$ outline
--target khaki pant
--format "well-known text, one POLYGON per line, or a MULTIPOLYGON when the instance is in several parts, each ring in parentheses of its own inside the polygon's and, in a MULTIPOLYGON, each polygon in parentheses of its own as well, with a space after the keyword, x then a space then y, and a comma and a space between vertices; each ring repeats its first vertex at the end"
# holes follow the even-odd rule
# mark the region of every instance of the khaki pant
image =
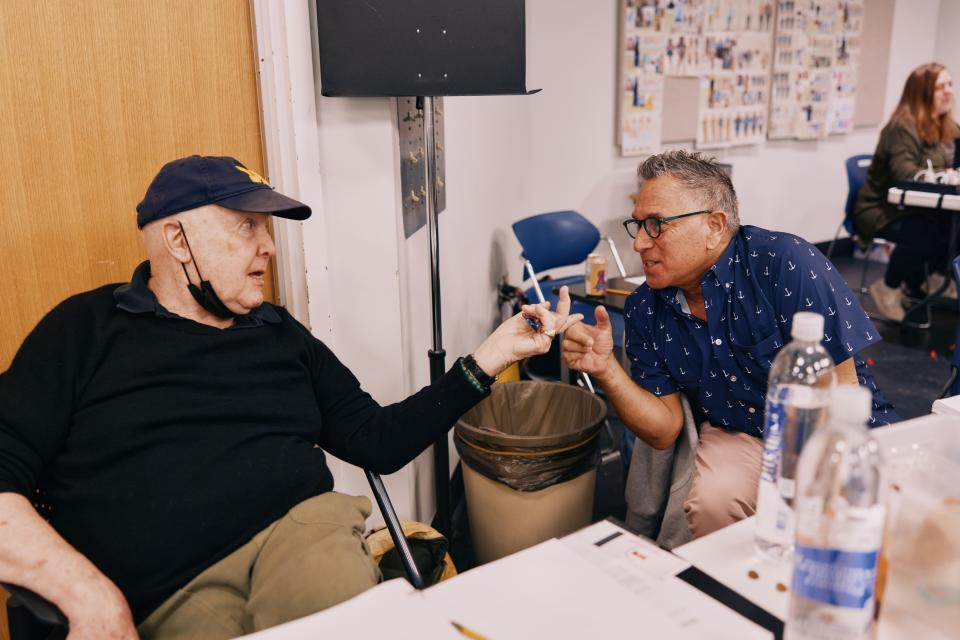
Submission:
POLYGON ((755 514, 759 478, 761 466, 762 440, 744 433, 724 430, 705 422, 701 424, 693 477, 693 484, 683 507, 695 539, 755 514))
POLYGON ((329 492, 301 502, 241 547, 200 574, 161 605, 137 628, 143 640, 216 640, 233 638, 311 614, 346 600, 376 585, 380 573, 372 560, 362 537, 371 508, 370 499, 329 492))

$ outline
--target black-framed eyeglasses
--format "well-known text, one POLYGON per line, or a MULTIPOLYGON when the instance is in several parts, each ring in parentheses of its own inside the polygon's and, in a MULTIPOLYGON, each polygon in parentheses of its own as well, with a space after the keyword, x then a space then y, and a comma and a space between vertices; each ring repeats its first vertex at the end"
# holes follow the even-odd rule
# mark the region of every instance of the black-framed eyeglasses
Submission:
POLYGON ((631 218, 622 222, 623 226, 630 237, 635 238, 641 225, 650 238, 655 239, 661 235, 663 223, 691 216, 699 215, 712 212, 712 209, 698 211, 667 217, 660 218, 653 216, 648 217, 642 220, 631 218))

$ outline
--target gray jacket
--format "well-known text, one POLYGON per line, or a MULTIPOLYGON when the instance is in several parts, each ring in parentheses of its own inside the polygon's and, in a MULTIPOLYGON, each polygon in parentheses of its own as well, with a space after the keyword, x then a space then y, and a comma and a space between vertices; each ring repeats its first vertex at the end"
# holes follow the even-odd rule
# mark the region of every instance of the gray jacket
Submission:
POLYGON ((656 541, 658 545, 669 550, 693 539, 683 506, 692 485, 696 451, 699 441, 698 430, 687 399, 680 394, 684 413, 684 421, 681 432, 672 448, 657 450, 638 439, 635 444, 627 478, 625 496, 627 505, 626 522, 628 527, 656 541))

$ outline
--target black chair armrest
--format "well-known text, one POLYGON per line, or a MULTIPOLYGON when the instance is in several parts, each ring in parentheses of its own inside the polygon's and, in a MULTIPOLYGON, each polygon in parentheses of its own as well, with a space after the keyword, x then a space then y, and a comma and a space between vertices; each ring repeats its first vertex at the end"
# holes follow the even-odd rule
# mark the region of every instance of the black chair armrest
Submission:
POLYGON ((2 587, 10 593, 10 598, 7 602, 7 608, 12 640, 30 640, 34 638, 44 638, 49 640, 66 637, 68 627, 68 622, 66 617, 57 606, 28 589, 15 585, 4 583, 0 583, 2 587), (21 609, 26 615, 19 615, 21 609))
POLYGON ((368 481, 383 516, 387 528, 398 552, 409 581, 416 589, 421 590, 425 588, 425 583, 414 561, 412 553, 403 532, 402 527, 390 500, 380 476, 368 470, 365 470, 368 481))

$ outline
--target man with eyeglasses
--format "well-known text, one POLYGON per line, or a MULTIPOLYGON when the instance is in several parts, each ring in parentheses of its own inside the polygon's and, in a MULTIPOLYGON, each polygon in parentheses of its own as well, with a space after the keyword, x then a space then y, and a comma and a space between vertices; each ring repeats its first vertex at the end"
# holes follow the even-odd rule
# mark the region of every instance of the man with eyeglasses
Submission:
MULTIPOLYGON (((681 393, 689 400, 695 421, 700 425, 691 486, 682 508, 694 538, 749 516, 755 511, 762 444, 767 375, 778 350, 789 341, 794 312, 813 311, 825 316, 824 344, 835 361, 838 382, 864 385, 873 392, 872 427, 899 420, 858 353, 881 338, 837 270, 815 247, 797 236, 740 225, 736 195, 729 177, 717 163, 693 152, 671 151, 648 158, 639 168, 641 185, 632 217, 623 223, 642 259, 647 282, 627 298, 624 312, 630 372, 626 373, 614 356, 609 318, 604 307, 596 307, 596 326, 580 325, 566 332, 562 356, 569 367, 589 373, 603 389, 623 422, 644 442, 658 450, 675 446, 684 424, 681 393)), ((648 487, 636 486, 635 467, 642 448, 636 448, 627 489, 628 523, 656 538, 659 521, 651 528, 650 519, 663 518, 664 504, 645 504, 648 487)))

